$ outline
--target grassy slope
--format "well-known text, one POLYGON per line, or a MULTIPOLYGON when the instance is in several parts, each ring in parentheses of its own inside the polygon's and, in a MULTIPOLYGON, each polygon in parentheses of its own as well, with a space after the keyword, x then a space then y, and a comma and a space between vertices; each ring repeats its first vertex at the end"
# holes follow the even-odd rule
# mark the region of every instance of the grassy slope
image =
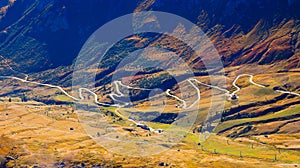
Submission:
POLYGON ((219 132, 230 127, 244 123, 247 123, 255 121, 264 121, 269 119, 273 119, 285 117, 292 116, 296 114, 300 114, 300 105, 294 107, 292 107, 288 109, 283 110, 274 114, 270 114, 255 118, 250 118, 235 120, 230 120, 222 123, 218 125, 218 126, 215 130, 215 132, 219 132))

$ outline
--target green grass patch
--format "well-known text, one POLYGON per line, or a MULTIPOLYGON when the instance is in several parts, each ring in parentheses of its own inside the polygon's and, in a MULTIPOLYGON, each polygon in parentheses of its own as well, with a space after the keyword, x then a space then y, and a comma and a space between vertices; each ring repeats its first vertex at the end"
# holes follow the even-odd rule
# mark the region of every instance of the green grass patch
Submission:
POLYGON ((201 141, 199 134, 194 134, 189 132, 185 135, 185 139, 184 137, 183 142, 187 143, 188 144, 196 144, 201 141))
POLYGON ((114 111, 118 108, 117 107, 111 106, 107 107, 100 107, 101 110, 106 110, 112 112, 116 112, 114 111))
POLYGON ((233 126, 236 125, 248 122, 259 121, 267 120, 269 119, 278 118, 295 115, 296 114, 300 114, 300 105, 295 107, 283 110, 279 112, 272 114, 268 114, 260 117, 254 118, 248 118, 236 120, 232 120, 224 122, 219 124, 214 131, 215 132, 217 133, 223 130, 233 126))
POLYGON ((260 88, 256 90, 253 94, 257 96, 262 96, 276 94, 273 90, 274 89, 266 87, 264 88, 260 88))
POLYGON ((74 102, 73 99, 72 99, 69 97, 65 95, 58 95, 54 97, 55 100, 65 102, 74 102))
POLYGON ((162 123, 153 122, 149 122, 146 124, 152 128, 156 129, 160 129, 167 130, 169 128, 170 128, 171 125, 162 123))
POLYGON ((228 140, 228 144, 226 139, 224 138, 219 138, 219 136, 211 135, 206 141, 201 144, 205 150, 212 152, 216 151, 216 153, 221 154, 231 155, 235 156, 240 157, 240 153, 242 157, 258 158, 266 160, 273 160, 274 158, 275 153, 277 157, 277 160, 286 162, 287 163, 299 163, 299 158, 298 160, 299 152, 294 151, 284 150, 283 150, 279 153, 277 148, 273 147, 273 146, 255 143, 252 149, 252 144, 247 142, 241 142, 228 140))

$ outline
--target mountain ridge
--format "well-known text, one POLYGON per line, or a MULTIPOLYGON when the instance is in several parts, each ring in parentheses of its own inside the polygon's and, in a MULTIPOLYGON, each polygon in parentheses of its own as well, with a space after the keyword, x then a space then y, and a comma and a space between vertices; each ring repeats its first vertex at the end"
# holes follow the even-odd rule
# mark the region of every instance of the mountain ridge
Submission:
MULTIPOLYGON (((155 10, 177 14, 190 20, 201 27, 214 44, 220 55, 223 63, 225 67, 246 64, 272 64, 283 60, 286 64, 284 68, 296 68, 299 64, 299 46, 300 31, 299 20, 300 16, 299 12, 295 12, 300 3, 296 1, 254 1, 234 0, 226 2, 220 1, 216 1, 208 2, 200 0, 196 0, 189 3, 180 0, 174 1, 147 0, 143 1, 127 1, 115 3, 112 2, 105 5, 102 1, 95 4, 91 1, 78 1, 72 2, 68 0, 60 1, 53 0, 43 1, 37 1, 33 0, 29 1, 20 0, 15 2, 12 6, 8 8, 6 15, 0 21, 0 29, 2 30, 0 34, 0 54, 15 63, 16 69, 29 73, 41 73, 51 71, 54 73, 48 80, 52 79, 56 72, 55 67, 58 70, 66 66, 72 66, 77 55, 81 47, 90 34, 107 21, 121 15, 132 12, 155 10), (99 14, 106 14, 101 17, 102 22, 96 21, 99 14), (178 5, 167 5, 171 3, 178 5), (107 9, 116 9, 111 11, 107 9), (217 10, 223 8, 225 10, 217 10), (114 12, 119 9, 120 11, 114 12)), ((189 62, 193 62, 195 67, 202 69, 202 62, 196 58, 192 58, 189 62)), ((167 38, 159 38, 160 42, 153 42, 159 44, 168 45, 163 41, 172 40, 167 38)), ((136 44, 142 44, 144 39, 139 39, 136 44)), ((169 45, 170 49, 178 47, 169 45)), ((102 76, 109 75, 104 73, 102 76)), ((67 73, 71 72, 67 69, 67 73)))

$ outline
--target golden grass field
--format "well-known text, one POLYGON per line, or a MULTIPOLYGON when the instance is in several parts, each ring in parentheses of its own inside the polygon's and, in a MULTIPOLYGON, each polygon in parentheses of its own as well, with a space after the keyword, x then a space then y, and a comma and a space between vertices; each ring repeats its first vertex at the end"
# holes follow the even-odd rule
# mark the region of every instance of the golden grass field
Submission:
MULTIPOLYGON (((180 144, 160 154, 141 158, 120 155, 111 153, 102 147, 89 137, 87 135, 81 125, 77 120, 76 115, 71 114, 67 114, 71 107, 50 106, 51 107, 34 102, 28 102, 26 103, 7 103, 9 116, 6 120, 3 117, 3 111, 1 111, 0 129, 1 131, 1 143, 0 154, 7 155, 18 156, 17 165, 30 165, 47 166, 51 167, 53 163, 64 161, 68 166, 83 162, 88 165, 99 164, 109 166, 114 166, 121 165, 125 167, 137 167, 141 166, 158 167, 159 162, 163 162, 167 163, 172 167, 203 167, 263 167, 270 166, 283 167, 279 164, 292 164, 299 163, 299 153, 295 151, 281 150, 280 153, 266 139, 266 144, 259 143, 265 139, 258 137, 249 139, 243 138, 233 140, 220 136, 212 135, 198 147, 199 136, 189 132, 180 144), (276 153, 278 161, 274 161, 274 154, 276 153), (250 148, 253 143, 255 148, 250 148), (48 110, 48 116, 44 113, 48 110), (242 151, 242 157, 240 157, 240 151, 242 151), (70 130, 71 126, 75 130, 70 130)), ((274 142, 281 137, 277 135, 279 137, 274 137, 274 142)), ((15 163, 10 161, 9 165, 13 165, 15 163)))

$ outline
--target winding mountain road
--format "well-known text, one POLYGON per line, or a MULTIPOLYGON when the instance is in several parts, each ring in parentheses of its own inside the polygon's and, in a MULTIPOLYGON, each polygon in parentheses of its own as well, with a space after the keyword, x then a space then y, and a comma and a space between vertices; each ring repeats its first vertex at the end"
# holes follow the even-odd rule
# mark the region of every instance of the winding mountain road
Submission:
MULTIPOLYGON (((256 83, 253 80, 253 75, 247 74, 239 74, 235 79, 232 84, 236 89, 236 90, 231 93, 226 89, 216 86, 206 84, 197 80, 198 79, 192 78, 186 80, 196 89, 196 90, 198 98, 194 102, 193 104, 188 107, 187 106, 186 101, 181 99, 178 97, 170 93, 170 89, 167 89, 166 94, 167 95, 174 98, 179 101, 183 103, 183 109, 188 109, 194 106, 200 99, 200 92, 199 88, 191 81, 194 81, 202 85, 223 91, 228 96, 232 96, 238 93, 241 89, 240 87, 236 85, 236 83, 240 77, 246 76, 250 76, 249 81, 250 83, 259 87, 265 88, 266 86, 256 83)), ((94 102, 99 105, 109 106, 113 106, 121 108, 129 104, 130 103, 124 102, 123 101, 124 105, 103 103, 98 101, 98 95, 94 92, 89 89, 85 88, 79 88, 79 98, 72 96, 61 87, 56 85, 42 83, 33 81, 29 81, 27 80, 28 76, 27 74, 25 79, 23 79, 18 77, 10 76, 0 76, 0 78, 11 79, 20 81, 24 83, 28 83, 58 89, 68 97, 76 101, 79 101, 84 100, 83 91, 84 91, 88 92, 94 96, 94 102)), ((119 85, 125 87, 129 89, 148 90, 154 90, 152 89, 138 88, 132 87, 125 85, 120 81, 114 81, 113 83, 116 87, 116 92, 118 93, 112 93, 108 95, 115 101, 117 101, 122 102, 122 101, 115 99, 114 96, 117 97, 121 97, 126 96, 119 90, 119 85)), ((282 90, 275 90, 276 92, 290 94, 298 96, 300 96, 300 94, 293 92, 282 90)))
POLYGON ((24 79, 27 80, 29 76, 29 75, 22 72, 17 71, 11 67, 8 63, 8 60, 3 57, 5 56, 0 55, 0 56, 4 61, 5 66, 6 66, 12 71, 16 73, 18 73, 24 75, 24 79))
POLYGON ((44 86, 52 88, 55 88, 59 90, 63 93, 68 97, 76 101, 80 101, 85 99, 84 98, 82 92, 85 91, 86 91, 90 93, 94 96, 94 102, 99 105, 112 106, 117 106, 115 105, 108 104, 106 103, 98 102, 98 98, 97 94, 90 90, 86 88, 79 88, 79 98, 77 98, 71 95, 62 88, 62 87, 54 85, 41 83, 40 82, 30 81, 16 77, 10 76, 0 76, 0 78, 3 78, 16 80, 20 81, 24 83, 28 83, 37 85, 44 86))
MULTIPOLYGON (((34 85, 44 86, 52 88, 55 88, 59 90, 67 96, 75 101, 81 101, 85 99, 83 95, 83 92, 87 92, 94 96, 94 104, 105 106, 110 106, 117 107, 115 111, 115 114, 120 117, 129 121, 133 122, 135 125, 140 126, 145 126, 152 132, 157 132, 157 130, 153 129, 126 117, 119 113, 119 109, 129 104, 128 102, 125 102, 115 99, 115 97, 124 97, 125 95, 120 90, 119 86, 126 87, 127 89, 148 90, 152 90, 154 89, 138 88, 132 87, 125 85, 120 81, 115 81, 114 80, 113 85, 115 85, 116 90, 115 88, 116 93, 110 93, 109 95, 113 100, 118 102, 122 102, 124 104, 113 104, 103 103, 98 101, 98 95, 94 92, 89 89, 85 88, 80 88, 78 89, 79 93, 79 98, 75 97, 71 95, 61 87, 59 86, 48 84, 33 81, 29 81, 28 79, 28 75, 17 71, 12 68, 8 63, 6 59, 5 63, 11 70, 17 73, 23 74, 24 75, 24 79, 18 77, 10 76, 0 76, 0 78, 17 80, 22 82, 25 83, 36 84, 34 85)), ((237 94, 241 89, 240 87, 236 85, 236 83, 240 77, 247 76, 249 76, 249 81, 250 83, 259 87, 265 88, 266 86, 256 83, 253 80, 253 75, 247 74, 239 74, 235 79, 232 84, 236 89, 231 94, 229 90, 220 87, 207 84, 201 82, 194 78, 190 78, 186 80, 193 86, 195 90, 196 90, 198 98, 188 107, 186 101, 170 93, 171 90, 169 89, 166 90, 166 95, 171 97, 183 103, 182 107, 183 109, 187 109, 191 108, 197 103, 200 101, 200 92, 199 88, 191 81, 194 81, 202 85, 216 89, 225 92, 226 96, 231 97, 237 94)), ((275 90, 276 92, 290 94, 298 96, 300 96, 300 94, 288 91, 282 90, 275 90)), ((0 55, 0 58, 1 56, 4 60, 4 57, 0 55)))
POLYGON ((181 102, 182 102, 183 106, 181 107, 186 108, 186 101, 181 99, 180 98, 176 96, 171 94, 170 91, 172 90, 168 89, 167 89, 165 93, 167 94, 165 95, 172 97, 177 100, 181 102))
POLYGON ((236 93, 240 91, 241 88, 236 85, 236 83, 240 77, 247 76, 251 77, 249 79, 249 81, 250 83, 259 87, 265 88, 266 87, 260 84, 255 83, 253 80, 253 75, 247 74, 241 74, 239 75, 235 78, 235 79, 232 84, 236 89, 235 91, 231 93, 231 95, 235 95, 236 93))
POLYGON ((300 94, 293 92, 281 90, 274 90, 277 92, 288 94, 295 95, 296 96, 300 96, 300 94))
POLYGON ((197 81, 196 79, 192 78, 186 80, 193 86, 191 87, 194 87, 197 93, 197 100, 196 100, 188 107, 187 108, 187 104, 185 100, 181 99, 180 98, 176 96, 171 94, 170 91, 172 90, 168 89, 167 89, 165 93, 167 94, 165 95, 172 97, 181 102, 182 102, 183 105, 182 106, 183 109, 188 109, 192 108, 195 104, 199 102, 201 97, 200 96, 200 89, 191 81, 197 81))
MULTIPOLYGON (((240 91, 241 88, 236 85, 237 80, 241 77, 244 76, 248 76, 250 77, 249 80, 250 83, 259 87, 266 88, 266 86, 259 84, 258 84, 253 81, 253 75, 247 74, 241 74, 237 76, 235 80, 234 80, 232 84, 236 89, 235 91, 230 94, 233 95, 240 91)), ((294 92, 282 90, 277 89, 279 90, 273 90, 280 93, 282 93, 289 94, 297 96, 300 96, 300 94, 294 92)))

